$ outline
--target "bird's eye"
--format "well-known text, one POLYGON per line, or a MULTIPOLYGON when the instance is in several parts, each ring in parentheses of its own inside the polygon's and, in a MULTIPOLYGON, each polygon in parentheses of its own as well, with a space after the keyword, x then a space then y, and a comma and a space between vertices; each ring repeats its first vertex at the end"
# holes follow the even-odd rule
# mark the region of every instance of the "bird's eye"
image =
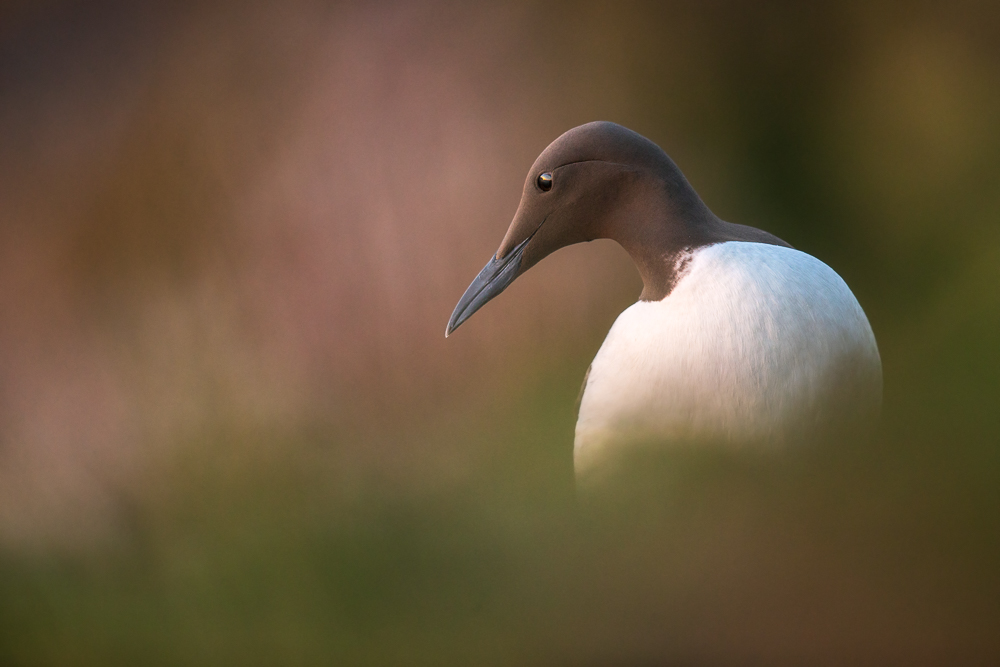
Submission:
POLYGON ((543 191, 548 191, 551 189, 553 182, 553 176, 550 172, 546 172, 539 175, 537 179, 537 184, 539 188, 543 191))

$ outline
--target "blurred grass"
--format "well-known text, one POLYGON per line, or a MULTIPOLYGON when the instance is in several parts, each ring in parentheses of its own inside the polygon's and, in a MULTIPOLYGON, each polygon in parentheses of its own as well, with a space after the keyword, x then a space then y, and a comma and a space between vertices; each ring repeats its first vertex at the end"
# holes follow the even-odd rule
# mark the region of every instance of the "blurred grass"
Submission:
MULTIPOLYGON (((317 433, 291 439, 270 433, 208 435, 178 454, 171 473, 129 501, 131 519, 115 545, 87 554, 6 554, 0 569, 4 664, 570 664, 605 664, 621 660, 840 664, 980 664, 996 653, 1000 594, 996 433, 973 420, 942 450, 932 427, 918 437, 894 430, 891 410, 880 442, 872 446, 840 446, 782 456, 686 447, 641 460, 623 493, 574 499, 567 459, 573 417, 567 370, 551 369, 548 382, 528 386, 522 401, 485 420, 494 439, 488 464, 447 484, 402 491, 392 480, 373 478, 335 482, 348 474, 330 463, 338 444, 317 433)), ((480 421, 449 437, 479 438, 480 421)), ((934 396, 955 386, 913 387, 934 396)))
MULTIPOLYGON (((207 436, 177 453, 172 472, 123 503, 130 508, 128 528, 115 546, 86 555, 6 557, 1 568, 4 663, 95 664, 257 664, 328 663, 332 655, 351 664, 441 664, 483 659, 483 651, 501 661, 517 655, 503 633, 519 621, 509 590, 523 579, 517 551, 528 549, 532 535, 559 527, 553 516, 566 517, 572 495, 571 467, 546 444, 571 421, 572 396, 560 396, 571 409, 548 410, 552 400, 533 401, 507 416, 515 422, 497 433, 495 471, 445 487, 400 494, 391 480, 374 478, 335 483, 349 474, 329 468, 337 446, 319 433, 290 440, 274 433, 241 434, 227 430, 207 436), (526 483, 518 468, 534 459, 526 483), (503 447, 505 436, 513 437, 518 447, 503 447)), ((453 437, 476 437, 471 430, 453 437)), ((551 535, 536 550, 552 543, 551 535)))

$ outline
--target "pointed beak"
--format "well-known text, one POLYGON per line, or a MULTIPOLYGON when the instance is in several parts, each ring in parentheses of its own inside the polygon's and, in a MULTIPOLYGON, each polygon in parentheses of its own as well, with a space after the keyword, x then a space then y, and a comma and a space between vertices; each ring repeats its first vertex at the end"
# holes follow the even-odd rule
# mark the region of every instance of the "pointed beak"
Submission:
POLYGON ((531 238, 531 235, 511 250, 503 259, 497 259, 495 254, 467 289, 455 308, 447 325, 445 334, 446 338, 480 308, 507 288, 519 274, 524 250, 531 238))

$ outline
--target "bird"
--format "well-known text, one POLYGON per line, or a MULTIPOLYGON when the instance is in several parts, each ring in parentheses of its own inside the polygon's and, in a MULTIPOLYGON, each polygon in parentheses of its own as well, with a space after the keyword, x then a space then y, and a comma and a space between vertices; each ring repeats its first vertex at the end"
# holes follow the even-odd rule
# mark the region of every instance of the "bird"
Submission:
POLYGON ((614 122, 596 121, 568 130, 544 149, 527 174, 518 208, 499 247, 457 303, 446 327, 446 337, 520 276, 552 252, 577 243, 607 238, 616 242, 630 255, 644 284, 638 301, 618 315, 585 376, 574 439, 574 470, 578 481, 622 458, 637 443, 720 443, 728 446, 776 449, 833 435, 841 438, 871 435, 880 415, 883 384, 881 360, 873 330, 860 304, 843 279, 826 264, 762 229, 724 221, 709 209, 668 154, 653 141, 614 122))

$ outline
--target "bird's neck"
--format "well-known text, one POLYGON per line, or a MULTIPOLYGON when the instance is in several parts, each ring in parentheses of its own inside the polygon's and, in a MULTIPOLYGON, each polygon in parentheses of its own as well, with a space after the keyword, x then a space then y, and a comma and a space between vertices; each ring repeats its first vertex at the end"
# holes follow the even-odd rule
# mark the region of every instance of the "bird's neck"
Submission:
POLYGON ((698 248, 725 240, 724 223, 712 213, 686 181, 665 184, 661 182, 648 185, 632 196, 606 228, 606 237, 616 241, 628 252, 637 268, 644 284, 640 301, 660 301, 669 294, 681 276, 692 253, 698 248))
POLYGON ((721 220, 707 207, 679 170, 675 167, 664 177, 638 179, 623 197, 622 204, 604 226, 602 236, 616 241, 629 253, 639 272, 644 285, 640 301, 659 301, 666 297, 683 276, 690 258, 697 249, 720 243, 734 241, 793 247, 785 241, 766 231, 721 220))

